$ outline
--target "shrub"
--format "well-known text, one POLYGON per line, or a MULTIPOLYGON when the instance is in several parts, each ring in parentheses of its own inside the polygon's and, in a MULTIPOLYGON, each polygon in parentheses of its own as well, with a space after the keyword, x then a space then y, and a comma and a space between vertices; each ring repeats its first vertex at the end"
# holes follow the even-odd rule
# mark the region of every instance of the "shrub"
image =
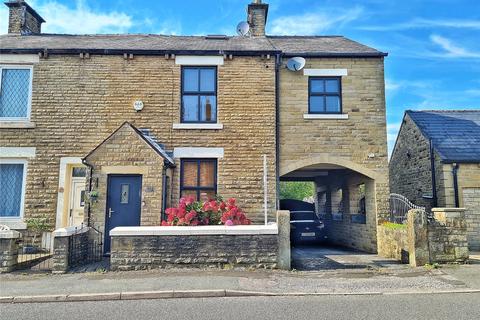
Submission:
POLYGON ((203 202, 197 201, 192 197, 185 197, 180 199, 178 207, 175 207, 166 209, 167 221, 162 221, 162 226, 186 226, 209 225, 217 225, 222 224, 230 226, 233 225, 244 225, 251 224, 251 221, 247 218, 245 214, 236 204, 236 200, 233 198, 228 199, 226 202, 220 197, 203 202))
POLYGON ((381 224, 387 228, 395 230, 402 230, 407 229, 407 225, 406 224, 402 224, 389 222, 385 222, 381 224))

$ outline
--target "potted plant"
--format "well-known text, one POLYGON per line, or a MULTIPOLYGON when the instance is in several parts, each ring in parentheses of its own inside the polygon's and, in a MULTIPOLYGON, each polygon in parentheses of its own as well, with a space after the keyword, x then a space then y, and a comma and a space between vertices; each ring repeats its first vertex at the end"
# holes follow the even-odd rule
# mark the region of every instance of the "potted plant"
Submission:
POLYGON ((93 190, 88 193, 88 197, 91 203, 97 202, 99 194, 98 191, 94 190, 93 190))
POLYGON ((48 233, 52 231, 51 227, 46 216, 41 216, 43 217, 38 217, 26 219, 27 227, 29 231, 33 232, 33 235, 31 245, 27 245, 23 247, 23 253, 36 253, 41 250, 36 244, 37 236, 42 233, 42 238, 49 239, 48 233))

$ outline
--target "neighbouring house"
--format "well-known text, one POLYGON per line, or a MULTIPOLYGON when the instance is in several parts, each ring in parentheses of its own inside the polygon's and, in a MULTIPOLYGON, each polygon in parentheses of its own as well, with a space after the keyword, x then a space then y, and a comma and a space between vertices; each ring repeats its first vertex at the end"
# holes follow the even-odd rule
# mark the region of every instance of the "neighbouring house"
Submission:
POLYGON ((0 36, 1 95, 0 100, 0 222, 18 230, 26 230, 25 218, 47 217, 52 227, 60 228, 84 223, 95 226, 106 235, 105 250, 109 247, 108 233, 114 226, 159 225, 167 207, 175 205, 182 196, 189 195, 202 199, 219 194, 226 198, 234 197, 254 223, 263 223, 265 211, 271 222, 279 206, 277 196, 279 181, 313 181, 316 185, 315 205, 318 213, 325 215, 331 241, 370 252, 376 252, 376 225, 388 217, 388 174, 384 79, 384 53, 341 36, 271 36, 264 34, 269 5, 258 1, 249 4, 246 18, 250 26, 249 36, 169 36, 149 34, 89 35, 41 34, 42 17, 24 1, 7 1, 10 10, 8 34, 0 36), (305 68, 293 72, 285 66, 291 57, 306 58, 305 68))
POLYGON ((467 232, 470 251, 480 249, 480 110, 450 110, 416 111, 409 110, 405 113, 392 154, 389 167, 390 173, 390 192, 402 194, 415 204, 424 206, 428 209, 435 207, 464 207, 466 211, 467 232))

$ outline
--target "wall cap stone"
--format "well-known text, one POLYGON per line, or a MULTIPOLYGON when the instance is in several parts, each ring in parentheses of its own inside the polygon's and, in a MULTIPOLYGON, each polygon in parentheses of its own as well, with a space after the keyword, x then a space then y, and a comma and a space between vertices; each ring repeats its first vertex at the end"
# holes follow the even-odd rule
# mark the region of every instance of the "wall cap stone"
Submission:
POLYGON ((278 227, 276 223, 265 225, 248 225, 226 226, 221 225, 209 226, 149 226, 127 227, 117 227, 111 230, 109 234, 111 236, 167 236, 190 235, 257 235, 261 234, 268 235, 274 235, 278 234, 278 227))
POLYGON ((16 239, 20 237, 20 233, 18 231, 12 230, 1 230, 0 233, 0 239, 16 239))
POLYGON ((453 212, 466 211, 466 208, 431 208, 432 212, 453 212))
POLYGON ((80 226, 74 226, 62 228, 57 229, 53 231, 53 236, 56 237, 64 237, 87 232, 89 229, 89 227, 82 225, 80 226))

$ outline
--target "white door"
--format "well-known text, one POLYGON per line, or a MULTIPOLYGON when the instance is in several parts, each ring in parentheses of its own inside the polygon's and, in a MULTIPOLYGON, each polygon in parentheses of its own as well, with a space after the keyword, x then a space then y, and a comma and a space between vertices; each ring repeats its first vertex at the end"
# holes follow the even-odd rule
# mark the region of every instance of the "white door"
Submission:
POLYGON ((72 178, 71 193, 70 205, 69 216, 69 226, 79 226, 84 220, 85 191, 85 178, 78 179, 72 178))

